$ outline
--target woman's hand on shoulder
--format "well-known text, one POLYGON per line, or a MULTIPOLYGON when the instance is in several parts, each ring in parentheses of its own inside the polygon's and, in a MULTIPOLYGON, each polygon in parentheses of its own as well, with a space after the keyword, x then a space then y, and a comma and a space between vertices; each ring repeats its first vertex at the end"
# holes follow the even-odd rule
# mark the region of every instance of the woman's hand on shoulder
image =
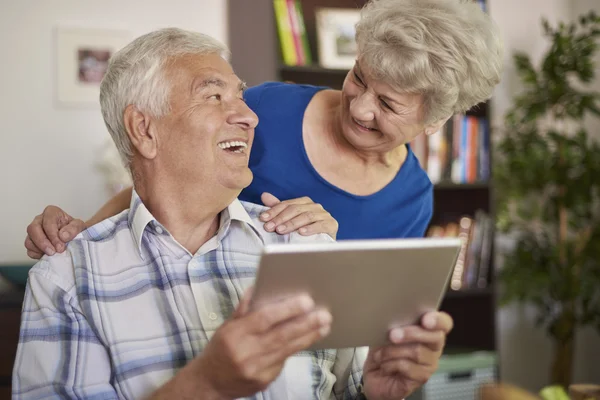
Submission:
POLYGON ((338 231, 338 223, 333 216, 322 207, 322 205, 314 202, 308 197, 304 197, 282 201, 271 194, 264 192, 261 197, 263 204, 271 209, 260 215, 260 220, 264 222, 264 227, 266 231, 281 234, 286 234, 296 231, 303 236, 307 236, 321 233, 325 233, 335 239, 338 231))

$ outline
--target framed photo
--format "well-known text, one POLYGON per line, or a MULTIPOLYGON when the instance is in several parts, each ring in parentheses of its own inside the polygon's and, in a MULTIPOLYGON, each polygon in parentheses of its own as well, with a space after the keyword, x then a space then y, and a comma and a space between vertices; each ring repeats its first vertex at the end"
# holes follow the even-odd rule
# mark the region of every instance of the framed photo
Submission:
POLYGON ((110 30, 58 27, 56 31, 56 61, 57 81, 56 94, 58 104, 64 106, 87 106, 99 104, 99 86, 108 66, 108 61, 111 56, 130 41, 130 34, 124 31, 116 30, 110 30))
POLYGON ((323 8, 316 9, 316 21, 319 62, 322 67, 338 69, 351 69, 354 65, 357 54, 357 47, 355 39, 355 26, 358 22, 360 18, 360 9, 323 8))

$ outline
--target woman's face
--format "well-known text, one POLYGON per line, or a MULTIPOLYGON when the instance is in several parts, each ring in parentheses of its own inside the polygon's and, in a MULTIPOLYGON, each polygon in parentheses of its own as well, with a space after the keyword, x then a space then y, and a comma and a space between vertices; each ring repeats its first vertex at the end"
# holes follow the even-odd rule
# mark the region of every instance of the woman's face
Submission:
POLYGON ((357 61, 354 67, 345 78, 342 91, 341 130, 346 140, 359 151, 388 152, 399 146, 407 143, 423 132, 434 133, 443 123, 427 126, 423 124, 424 115, 422 95, 401 93, 385 83, 371 78, 368 70, 357 61))

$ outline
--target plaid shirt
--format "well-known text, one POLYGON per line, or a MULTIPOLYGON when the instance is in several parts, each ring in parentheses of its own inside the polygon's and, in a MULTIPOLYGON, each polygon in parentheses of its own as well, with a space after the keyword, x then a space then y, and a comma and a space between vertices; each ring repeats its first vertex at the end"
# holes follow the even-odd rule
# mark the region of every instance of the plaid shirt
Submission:
MULTIPOLYGON (((183 248, 151 214, 134 191, 130 209, 83 232, 68 245, 64 253, 44 258, 31 269, 23 307, 20 338, 13 376, 13 399, 67 398, 72 399, 137 399, 147 397, 176 374, 179 369, 201 353, 215 331, 232 313, 245 289, 253 283, 262 247, 265 243, 332 240, 326 235, 303 237, 297 234, 281 235, 266 232, 258 218, 263 207, 235 200, 220 216, 220 227, 217 233, 193 255, 183 248)), ((266 391, 255 395, 253 399, 356 399, 367 349, 352 349, 302 352, 288 359, 281 374, 266 391)))

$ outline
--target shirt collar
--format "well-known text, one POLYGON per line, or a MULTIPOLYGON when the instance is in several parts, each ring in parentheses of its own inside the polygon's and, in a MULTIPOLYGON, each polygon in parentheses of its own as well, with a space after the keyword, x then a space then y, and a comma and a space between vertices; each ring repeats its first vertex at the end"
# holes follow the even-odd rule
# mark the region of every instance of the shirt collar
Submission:
MULTIPOLYGON (((143 234, 146 228, 149 224, 153 225, 155 232, 158 233, 162 231, 168 235, 167 229, 159 223, 146 207, 135 190, 133 190, 130 205, 130 210, 128 220, 136 247, 141 255, 143 254, 141 248, 143 234)), ((233 220, 237 220, 250 226, 264 244, 264 238, 261 230, 256 228, 252 219, 240 201, 236 198, 220 215, 220 226, 217 234, 219 239, 226 234, 233 220)))

